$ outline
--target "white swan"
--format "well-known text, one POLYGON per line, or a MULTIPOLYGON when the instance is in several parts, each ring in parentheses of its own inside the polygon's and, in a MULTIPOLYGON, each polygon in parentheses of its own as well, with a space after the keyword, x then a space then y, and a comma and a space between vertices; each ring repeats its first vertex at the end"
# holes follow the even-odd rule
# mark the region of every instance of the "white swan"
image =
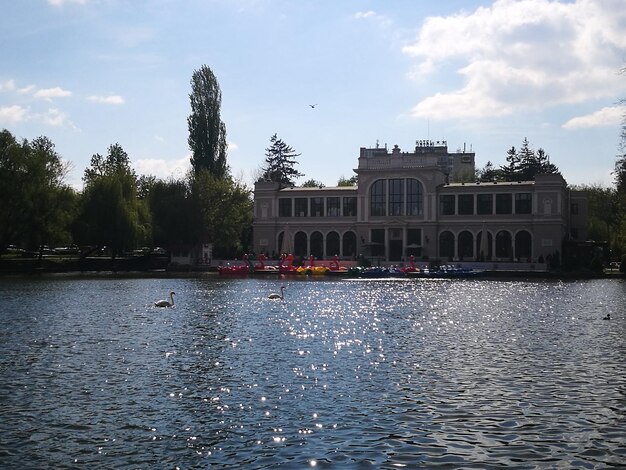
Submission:
POLYGON ((157 307, 170 307, 174 306, 174 298, 175 292, 171 291, 173 292, 170 292, 170 300, 160 300, 155 302, 154 305, 157 307))
POLYGON ((280 300, 284 299, 284 292, 285 286, 281 286, 280 289, 280 294, 275 293, 271 293, 268 297, 270 299, 280 299, 280 300))

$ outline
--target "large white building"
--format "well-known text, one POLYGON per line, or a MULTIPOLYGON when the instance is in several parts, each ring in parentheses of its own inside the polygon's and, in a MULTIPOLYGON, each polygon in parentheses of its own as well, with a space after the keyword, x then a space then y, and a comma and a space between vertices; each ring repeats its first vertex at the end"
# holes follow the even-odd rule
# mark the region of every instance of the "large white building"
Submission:
POLYGON ((494 182, 458 182, 473 181, 475 153, 462 151, 449 153, 446 142, 417 141, 414 151, 404 153, 396 146, 390 151, 385 148, 361 148, 357 167, 358 186, 313 188, 283 187, 276 183, 257 182, 254 191, 254 251, 270 256, 288 252, 304 257, 311 255, 318 259, 328 259, 336 255, 341 259, 352 260, 361 254, 376 261, 405 261, 410 254, 421 260, 460 261, 522 261, 539 262, 559 255, 564 241, 586 240, 587 201, 584 193, 570 190, 561 175, 538 175, 534 181, 494 182))

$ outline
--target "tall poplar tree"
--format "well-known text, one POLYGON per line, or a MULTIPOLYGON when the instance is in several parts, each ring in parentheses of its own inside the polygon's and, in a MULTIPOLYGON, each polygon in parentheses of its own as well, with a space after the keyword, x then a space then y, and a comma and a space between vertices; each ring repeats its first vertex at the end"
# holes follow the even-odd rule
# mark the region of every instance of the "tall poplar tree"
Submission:
POLYGON ((192 152, 191 163, 194 173, 198 173, 203 169, 208 171, 213 176, 220 179, 228 176, 228 167, 226 161, 227 146, 226 141, 226 128, 221 119, 220 112, 222 95, 219 84, 212 70, 204 64, 199 70, 194 71, 191 81, 191 91, 190 96, 191 113, 187 119, 189 134, 188 141, 189 147, 192 152))

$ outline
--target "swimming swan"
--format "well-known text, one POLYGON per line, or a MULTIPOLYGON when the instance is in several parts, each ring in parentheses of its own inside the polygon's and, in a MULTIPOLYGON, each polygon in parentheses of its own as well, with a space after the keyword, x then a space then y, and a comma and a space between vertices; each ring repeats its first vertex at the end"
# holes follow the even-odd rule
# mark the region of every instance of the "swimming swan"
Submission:
POLYGON ((271 294, 267 297, 270 299, 284 299, 284 292, 285 286, 281 286, 280 289, 280 294, 274 293, 271 294))
POLYGON ((170 307, 174 306, 174 300, 173 295, 174 297, 175 293, 174 291, 170 292, 170 301, 166 300, 160 300, 155 302, 154 305, 157 307, 170 307))

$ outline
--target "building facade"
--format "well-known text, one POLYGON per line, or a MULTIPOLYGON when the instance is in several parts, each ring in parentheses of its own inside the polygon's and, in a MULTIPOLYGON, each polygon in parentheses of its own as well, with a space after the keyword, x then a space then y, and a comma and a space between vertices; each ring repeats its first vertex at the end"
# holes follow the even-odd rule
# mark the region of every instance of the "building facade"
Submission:
POLYGON ((534 181, 499 182, 474 182, 475 154, 464 150, 450 153, 445 142, 417 141, 414 151, 404 153, 396 146, 390 151, 385 148, 361 148, 357 167, 358 186, 310 188, 296 187, 281 187, 277 183, 259 182, 254 185, 254 249, 269 256, 290 253, 302 257, 312 255, 318 259, 329 259, 336 255, 341 259, 352 260, 361 255, 376 261, 402 262, 412 255, 421 260, 460 261, 516 261, 539 262, 558 256, 564 241, 586 240, 587 201, 584 193, 570 190, 561 175, 538 175, 534 181))

